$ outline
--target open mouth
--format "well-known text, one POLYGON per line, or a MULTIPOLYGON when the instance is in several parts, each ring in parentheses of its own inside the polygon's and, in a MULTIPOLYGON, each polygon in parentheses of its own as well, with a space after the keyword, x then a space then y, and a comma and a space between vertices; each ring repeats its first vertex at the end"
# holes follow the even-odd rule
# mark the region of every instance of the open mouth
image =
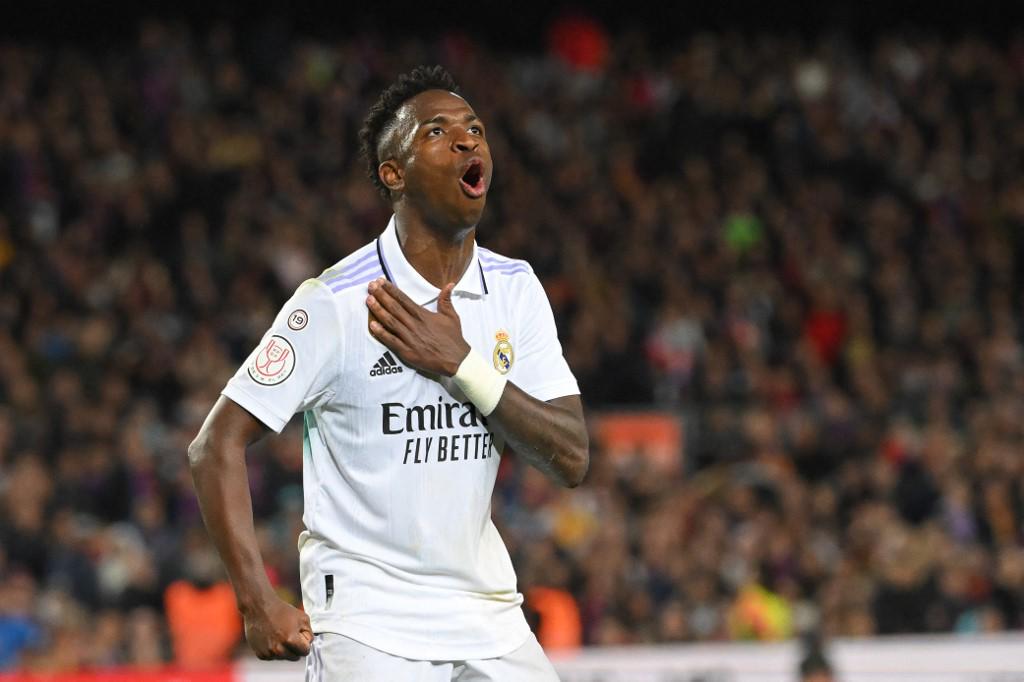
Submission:
POLYGON ((460 185, 465 193, 472 198, 479 198, 485 193, 486 189, 484 179, 484 169, 482 161, 473 159, 460 179, 460 185))

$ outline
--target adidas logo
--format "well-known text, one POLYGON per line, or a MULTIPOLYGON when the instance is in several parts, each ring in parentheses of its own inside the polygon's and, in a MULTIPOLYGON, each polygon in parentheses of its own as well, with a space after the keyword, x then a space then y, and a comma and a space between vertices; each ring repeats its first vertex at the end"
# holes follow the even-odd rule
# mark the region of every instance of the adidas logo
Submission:
POLYGON ((390 351, 387 351, 375 364, 368 374, 372 377, 399 373, 403 372, 403 367, 396 362, 390 351))

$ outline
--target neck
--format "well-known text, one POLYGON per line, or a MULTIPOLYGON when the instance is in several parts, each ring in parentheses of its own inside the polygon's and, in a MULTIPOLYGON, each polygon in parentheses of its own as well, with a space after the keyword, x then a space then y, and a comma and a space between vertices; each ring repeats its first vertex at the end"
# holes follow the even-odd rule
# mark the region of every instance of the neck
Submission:
POLYGON ((395 217, 398 240, 406 259, 421 276, 434 286, 440 289, 450 283, 459 281, 467 268, 472 257, 475 233, 475 226, 460 228, 441 227, 431 224, 417 211, 400 201, 395 207, 395 217))

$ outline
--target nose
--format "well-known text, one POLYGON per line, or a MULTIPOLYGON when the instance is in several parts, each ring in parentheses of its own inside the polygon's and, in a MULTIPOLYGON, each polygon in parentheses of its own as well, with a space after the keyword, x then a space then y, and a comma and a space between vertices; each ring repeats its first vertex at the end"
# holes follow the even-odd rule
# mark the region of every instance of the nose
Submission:
POLYGON ((459 135, 454 136, 453 142, 455 150, 459 152, 465 152, 476 151, 479 146, 479 140, 470 135, 466 131, 462 131, 459 135))

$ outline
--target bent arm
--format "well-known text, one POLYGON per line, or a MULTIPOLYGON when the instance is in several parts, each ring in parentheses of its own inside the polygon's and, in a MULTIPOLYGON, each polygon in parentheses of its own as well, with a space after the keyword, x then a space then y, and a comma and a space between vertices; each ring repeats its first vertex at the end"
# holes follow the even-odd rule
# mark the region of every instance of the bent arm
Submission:
MULTIPOLYGON (((589 465, 589 442, 580 396, 570 395, 544 402, 535 398, 501 377, 475 354, 462 335, 460 319, 450 300, 455 284, 449 283, 438 296, 437 313, 426 311, 390 282, 378 280, 369 284, 367 303, 370 312, 369 333, 400 356, 406 364, 453 380, 487 417, 489 426, 516 452, 559 484, 568 487, 576 487, 582 480, 589 465), (472 382, 486 387, 478 397, 471 387, 472 382)), ((554 322, 549 320, 552 336, 554 322)))
POLYGON ((221 395, 188 450, 191 471, 204 522, 226 568, 235 592, 239 610, 245 614, 275 593, 267 577, 256 537, 245 456, 246 447, 261 438, 268 430, 265 426, 233 401, 221 395))
POLYGON ((493 412, 487 417, 488 425, 520 456, 560 485, 572 488, 581 483, 589 466, 589 440, 579 395, 560 397, 547 402, 537 400, 509 382, 493 412))

